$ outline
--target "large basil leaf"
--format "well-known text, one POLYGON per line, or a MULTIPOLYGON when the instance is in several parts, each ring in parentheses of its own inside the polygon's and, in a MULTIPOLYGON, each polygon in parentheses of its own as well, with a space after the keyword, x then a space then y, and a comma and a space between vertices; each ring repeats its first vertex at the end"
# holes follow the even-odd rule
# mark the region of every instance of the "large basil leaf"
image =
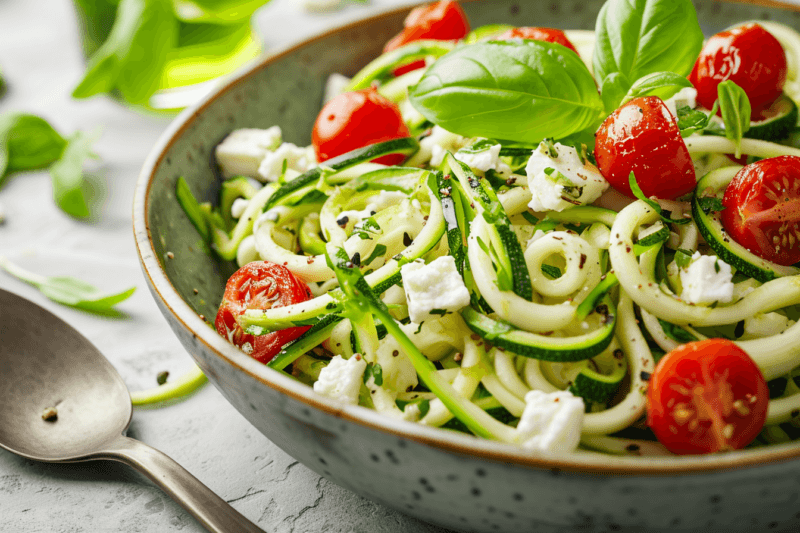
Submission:
POLYGON ((608 0, 601 10, 596 23, 596 40, 593 59, 594 74, 598 80, 604 80, 612 73, 620 72, 629 80, 636 80, 654 72, 667 71, 683 76, 689 75, 702 47, 703 35, 699 25, 695 8, 690 0, 608 0))
POLYGON ((478 136, 534 143, 546 137, 564 137, 595 124, 603 110, 603 105, 591 74, 577 55, 563 46, 537 41, 526 40, 515 42, 484 42, 462 46, 443 56, 429 68, 419 83, 409 91, 410 101, 425 118, 449 131, 468 137, 478 136))

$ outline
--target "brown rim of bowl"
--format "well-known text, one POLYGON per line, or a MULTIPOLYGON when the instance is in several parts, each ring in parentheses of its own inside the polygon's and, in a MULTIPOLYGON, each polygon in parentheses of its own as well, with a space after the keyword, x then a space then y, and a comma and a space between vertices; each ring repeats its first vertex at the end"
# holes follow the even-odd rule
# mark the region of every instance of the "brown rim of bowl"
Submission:
MULTIPOLYGON (((590 454, 564 455, 552 458, 534 455, 516 446, 443 431, 411 422, 397 421, 369 409, 357 406, 332 406, 324 402, 311 388, 257 362, 234 347, 208 327, 180 296, 165 273, 156 257, 148 222, 147 201, 153 176, 173 143, 218 96, 231 90, 269 63, 290 54, 312 42, 326 38, 339 31, 393 16, 408 10, 410 6, 392 10, 336 28, 299 43, 283 48, 234 74, 231 79, 195 105, 185 110, 167 127, 146 159, 137 182, 133 207, 133 227, 137 250, 143 270, 152 288, 175 319, 200 342, 238 371, 243 372, 270 388, 323 412, 366 427, 458 454, 477 457, 494 462, 515 464, 525 467, 591 474, 618 475, 654 475, 693 474, 752 467, 800 458, 800 444, 775 445, 763 448, 716 455, 676 457, 637 457, 590 454)), ((757 0, 750 3, 800 10, 800 6, 791 6, 769 0, 757 0)))

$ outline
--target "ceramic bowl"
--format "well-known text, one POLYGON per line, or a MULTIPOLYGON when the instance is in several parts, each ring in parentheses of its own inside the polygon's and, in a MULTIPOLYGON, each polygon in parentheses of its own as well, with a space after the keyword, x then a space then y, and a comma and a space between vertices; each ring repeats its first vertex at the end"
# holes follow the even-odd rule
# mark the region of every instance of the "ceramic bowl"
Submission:
MULTIPOLYGON (((651 458, 604 456, 545 458, 502 444, 383 417, 367 409, 334 403, 281 373, 262 366, 219 337, 204 320, 213 320, 226 280, 236 267, 213 256, 184 214, 174 195, 176 179, 182 175, 204 200, 216 198, 220 183, 209 159, 215 145, 234 128, 282 126, 285 139, 300 145, 309 145, 311 128, 321 104, 324 83, 330 72, 352 74, 378 54, 383 43, 400 29, 407 10, 396 10, 338 29, 268 57, 241 73, 201 103, 181 114, 162 136, 143 168, 136 192, 134 210, 135 237, 143 268, 154 298, 180 340, 222 394, 269 439, 317 473, 361 495, 431 523, 466 531, 598 532, 603 531, 800 531, 800 445, 787 445, 702 457, 651 458)), ((602 0, 490 0, 463 2, 473 27, 494 22, 568 28, 592 28, 602 0)), ((760 5, 701 1, 695 2, 704 31, 709 35, 743 19, 775 19, 800 29, 800 14, 764 1, 760 5)))

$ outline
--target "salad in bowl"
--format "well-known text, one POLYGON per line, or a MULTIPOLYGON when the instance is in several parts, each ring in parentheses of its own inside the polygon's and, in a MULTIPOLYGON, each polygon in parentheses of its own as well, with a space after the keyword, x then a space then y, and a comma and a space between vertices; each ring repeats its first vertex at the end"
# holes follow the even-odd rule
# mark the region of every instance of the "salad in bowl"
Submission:
POLYGON ((306 384, 332 404, 362 405, 386 416, 517 445, 536 454, 602 452, 621 455, 705 454, 790 441, 800 436, 800 229, 800 151, 796 146, 799 34, 774 22, 745 22, 705 40, 690 0, 607 1, 592 32, 494 24, 473 29, 457 2, 444 0, 413 9, 402 32, 385 44, 384 52, 351 78, 333 75, 307 147, 284 142, 280 127, 235 129, 214 148, 215 161, 224 180, 218 204, 200 203, 181 179, 175 193, 190 220, 220 258, 237 262, 214 321, 216 331, 253 358, 306 384))

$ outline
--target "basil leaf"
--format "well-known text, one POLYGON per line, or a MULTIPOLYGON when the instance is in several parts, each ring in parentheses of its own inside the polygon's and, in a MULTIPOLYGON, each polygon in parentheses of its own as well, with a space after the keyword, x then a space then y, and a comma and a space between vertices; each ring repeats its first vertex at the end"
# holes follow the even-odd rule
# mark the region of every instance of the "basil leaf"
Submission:
POLYGON ((684 138, 688 137, 696 132, 706 130, 712 124, 711 120, 716 114, 719 108, 719 99, 714 104, 711 111, 707 114, 702 111, 693 109, 687 106, 682 107, 677 109, 677 123, 681 136, 684 138))
POLYGON ((681 76, 672 72, 657 72, 643 76, 633 83, 633 84, 628 92, 622 100, 621 104, 624 104, 634 98, 646 96, 656 96, 665 101, 675 95, 683 88, 692 88, 693 86, 685 76, 681 76))
POLYGON ((50 167, 50 173, 52 178, 54 201, 66 213, 77 218, 84 218, 90 215, 84 192, 83 166, 86 159, 98 157, 91 151, 91 145, 96 141, 96 136, 78 131, 70 138, 61 158, 50 167))
POLYGON ((512 42, 483 42, 459 47, 440 58, 426 72, 420 82, 409 90, 410 102, 425 118, 449 131, 468 137, 486 137, 533 143, 548 137, 564 137, 594 125, 600 117, 603 107, 593 77, 578 56, 560 45, 536 41, 525 40, 512 42))
POLYGON ((32 170, 42 168, 49 165, 60 157, 66 144, 66 140, 45 120, 37 116, 28 114, 13 114, 3 116, 0 120, 0 176, 11 172, 32 170))
POLYGON ((696 12, 691 0, 609 0, 602 8, 596 22, 596 40, 593 59, 594 72, 598 80, 605 80, 611 73, 620 72, 629 80, 635 80, 655 72, 671 72, 684 76, 689 74, 702 48, 703 34, 699 25, 696 12))
POLYGON ((751 105, 748 97, 744 90, 734 82, 730 80, 725 80, 718 85, 718 100, 720 107, 722 117, 725 127, 725 136, 736 143, 736 150, 735 157, 741 157, 741 140, 750 127, 751 105))
POLYGON ((26 271, 20 267, 9 262, 6 258, 0 257, 0 267, 13 276, 36 287, 48 298, 58 303, 91 312, 102 314, 109 314, 114 312, 113 307, 131 296, 135 290, 135 286, 119 293, 107 295, 101 293, 93 286, 80 280, 68 277, 46 277, 26 271))
POLYGON ((109 36, 117 11, 118 0, 73 0, 81 28, 81 38, 84 57, 89 57, 95 53, 109 36))
POLYGON ((725 209, 721 199, 716 197, 700 197, 697 199, 700 209, 706 214, 713 212, 717 212, 721 211, 725 209))
POLYGON ((634 196, 638 199, 643 201, 660 215, 661 219, 666 223, 682 225, 687 224, 692 220, 689 219, 672 219, 667 216, 669 212, 663 210, 659 203, 656 201, 646 197, 637 182, 633 170, 629 176, 629 185, 634 196))
POLYGON ((170 0, 120 0, 114 23, 108 38, 90 59, 83 79, 73 91, 73 98, 84 98, 117 89, 126 101, 135 104, 144 104, 160 85, 162 73, 168 54, 174 47, 177 39, 178 23, 170 0))
POLYGON ((507 31, 514 28, 514 26, 506 24, 487 24, 479 27, 473 30, 463 39, 466 44, 470 44, 489 39, 494 38, 507 31))
POLYGON ((627 78, 621 72, 615 72, 608 75, 603 81, 601 87, 601 92, 605 110, 609 114, 618 108, 630 84, 627 78))
POLYGON ((678 249, 675 254, 674 260, 679 268, 687 268, 691 264, 692 260, 693 252, 690 250, 678 249))

